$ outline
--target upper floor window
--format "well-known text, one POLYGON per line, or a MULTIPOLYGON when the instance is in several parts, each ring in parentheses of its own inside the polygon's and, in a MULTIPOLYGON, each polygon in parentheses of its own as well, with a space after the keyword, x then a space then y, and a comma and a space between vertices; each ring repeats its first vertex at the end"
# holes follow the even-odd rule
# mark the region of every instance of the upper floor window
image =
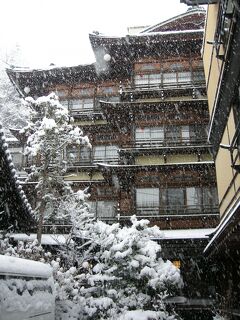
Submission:
POLYGON ((89 164, 91 161, 91 150, 89 147, 83 146, 72 146, 67 148, 67 157, 70 162, 74 163, 78 163, 82 165, 87 164, 89 164))
POLYGON ((190 211, 200 213, 207 209, 216 208, 218 205, 218 200, 217 191, 215 187, 173 187, 168 188, 136 188, 136 208, 143 212, 158 212, 158 210, 171 210, 168 212, 174 214, 183 212, 190 213, 190 211))
POLYGON ((162 142, 160 141, 171 142, 189 142, 200 141, 204 142, 207 136, 206 129, 205 125, 184 125, 180 126, 166 125, 167 126, 150 127, 136 128, 135 133, 135 141, 141 143, 152 142, 157 141, 162 142))
POLYGON ((105 201, 89 201, 88 203, 90 207, 90 212, 96 215, 96 217, 106 219, 115 217, 116 213, 117 202, 113 201, 107 201, 103 200, 105 201))
POLYGON ((136 204, 137 208, 151 207, 153 208, 157 206, 158 208, 159 204, 159 188, 137 188, 136 191, 136 204))
POLYGON ((85 99, 71 99, 70 102, 70 110, 74 112, 86 110, 92 110, 94 105, 93 98, 87 98, 85 99))
POLYGON ((93 87, 89 87, 87 88, 81 88, 79 92, 82 97, 85 96, 83 97, 88 96, 93 96, 94 94, 94 89, 93 87))
POLYGON ((98 145, 100 146, 95 146, 93 149, 93 157, 95 162, 117 162, 118 160, 118 147, 114 145, 98 145))
POLYGON ((152 73, 150 74, 136 74, 134 77, 134 81, 135 85, 145 85, 150 84, 148 85, 155 84, 160 84, 162 80, 162 74, 160 73, 152 73))
POLYGON ((205 80, 205 78, 204 71, 202 70, 196 70, 198 71, 193 71, 193 81, 196 82, 200 82, 205 80))
POLYGON ((164 138, 164 127, 162 126, 158 126, 160 127, 152 127, 136 128, 135 135, 135 137, 136 141, 147 140, 163 140, 164 138))

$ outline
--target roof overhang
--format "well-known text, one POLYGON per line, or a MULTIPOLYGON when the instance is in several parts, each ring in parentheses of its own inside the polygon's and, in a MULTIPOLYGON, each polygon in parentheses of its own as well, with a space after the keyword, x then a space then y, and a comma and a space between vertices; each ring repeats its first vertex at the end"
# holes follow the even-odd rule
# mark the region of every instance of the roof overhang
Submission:
POLYGON ((240 198, 238 198, 230 207, 218 226, 215 231, 210 241, 204 250, 204 252, 207 256, 211 256, 220 253, 225 254, 225 250, 229 250, 229 251, 233 248, 239 249, 240 243, 240 198))
POLYGON ((219 2, 219 0, 180 0, 180 3, 183 3, 190 6, 194 6, 203 5, 214 4, 219 2))

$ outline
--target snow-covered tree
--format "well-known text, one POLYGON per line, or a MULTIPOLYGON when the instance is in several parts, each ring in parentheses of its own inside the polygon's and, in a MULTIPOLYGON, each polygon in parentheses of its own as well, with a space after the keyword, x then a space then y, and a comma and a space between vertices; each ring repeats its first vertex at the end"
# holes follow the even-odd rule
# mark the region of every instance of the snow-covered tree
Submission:
POLYGON ((37 181, 36 190, 38 204, 35 210, 36 216, 38 220, 38 241, 41 242, 42 226, 44 221, 53 222, 58 219, 58 211, 59 203, 65 198, 73 192, 70 186, 65 180, 64 175, 66 174, 67 164, 66 160, 63 156, 66 147, 71 144, 84 144, 90 146, 88 138, 84 136, 82 132, 78 127, 73 125, 73 118, 71 118, 66 107, 61 105, 56 95, 53 93, 48 96, 39 98, 36 100, 30 97, 25 99, 25 103, 31 111, 31 117, 32 121, 24 128, 20 131, 28 137, 26 151, 28 157, 32 159, 34 163, 29 179, 37 181))
POLYGON ((20 128, 26 124, 26 120, 29 116, 29 112, 25 106, 21 104, 21 100, 17 91, 14 87, 7 75, 6 68, 10 68, 14 65, 19 65, 20 59, 20 48, 16 47, 15 49, 8 52, 7 53, 0 51, 0 111, 1 121, 3 125, 6 135, 10 135, 9 128, 20 128))

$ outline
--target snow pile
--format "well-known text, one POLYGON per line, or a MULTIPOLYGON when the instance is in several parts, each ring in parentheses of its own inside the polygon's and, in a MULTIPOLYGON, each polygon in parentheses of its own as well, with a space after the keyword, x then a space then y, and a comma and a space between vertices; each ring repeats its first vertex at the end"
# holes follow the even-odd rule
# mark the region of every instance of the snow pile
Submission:
POLYGON ((166 314, 164 312, 150 311, 139 310, 136 310, 132 311, 128 311, 119 317, 119 320, 158 320, 162 320, 169 319, 167 320, 175 319, 174 316, 167 316, 166 318, 166 314))

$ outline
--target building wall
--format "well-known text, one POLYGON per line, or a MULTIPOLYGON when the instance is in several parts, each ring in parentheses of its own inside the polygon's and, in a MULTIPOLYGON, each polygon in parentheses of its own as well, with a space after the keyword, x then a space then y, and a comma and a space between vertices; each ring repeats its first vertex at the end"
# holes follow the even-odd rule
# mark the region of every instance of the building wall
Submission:
MULTIPOLYGON (((226 59, 219 59, 217 56, 216 46, 207 42, 213 43, 215 40, 215 34, 217 27, 219 9, 220 11, 219 3, 208 5, 203 53, 204 71, 205 71, 209 110, 210 118, 209 127, 211 131, 212 122, 215 116, 216 108, 218 108, 219 98, 219 90, 224 70, 226 66, 226 59)), ((236 194, 239 187, 239 178, 232 166, 232 161, 230 151, 225 148, 221 148, 221 144, 230 146, 236 130, 234 115, 232 106, 230 106, 230 112, 226 122, 223 135, 221 138, 220 146, 215 157, 217 182, 220 207, 220 214, 223 218, 227 211, 236 197, 236 194)), ((222 45, 220 48, 220 53, 224 55, 226 53, 222 45)), ((232 96, 234 96, 233 92, 232 96)))

